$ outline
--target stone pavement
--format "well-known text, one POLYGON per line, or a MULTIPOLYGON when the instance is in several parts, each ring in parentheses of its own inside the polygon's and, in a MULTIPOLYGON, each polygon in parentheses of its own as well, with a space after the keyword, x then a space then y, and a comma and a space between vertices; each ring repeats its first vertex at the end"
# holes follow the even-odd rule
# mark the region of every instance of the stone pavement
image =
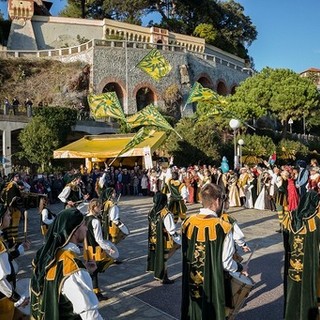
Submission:
MULTIPOLYGON (((171 320, 180 318, 181 280, 181 258, 179 250, 169 261, 168 274, 176 282, 171 285, 162 285, 154 279, 152 275, 146 272, 147 246, 147 234, 148 228, 147 215, 152 206, 152 197, 123 197, 119 203, 121 218, 131 231, 130 235, 117 246, 123 263, 118 265, 113 265, 104 273, 99 275, 100 287, 111 299, 100 303, 100 311, 104 319, 114 320, 118 319, 135 320, 143 320, 154 319, 171 320)), ((236 319, 243 320, 268 319, 276 320, 282 319, 283 296, 282 282, 283 259, 282 236, 274 231, 278 228, 277 215, 273 212, 239 208, 232 208, 228 210, 236 217, 240 226, 245 234, 249 246, 255 250, 249 265, 249 273, 256 284, 236 319)), ((31 261, 43 241, 40 232, 39 216, 36 209, 31 209, 28 214, 29 226, 29 238, 32 242, 32 249, 23 257, 19 258, 20 271, 19 278, 31 276, 31 261)), ((189 214, 197 212, 200 205, 189 205, 189 214)), ((50 207, 53 212, 57 212, 62 209, 62 204, 55 204, 50 207)), ((243 257, 245 262, 249 255, 247 252, 243 257)))

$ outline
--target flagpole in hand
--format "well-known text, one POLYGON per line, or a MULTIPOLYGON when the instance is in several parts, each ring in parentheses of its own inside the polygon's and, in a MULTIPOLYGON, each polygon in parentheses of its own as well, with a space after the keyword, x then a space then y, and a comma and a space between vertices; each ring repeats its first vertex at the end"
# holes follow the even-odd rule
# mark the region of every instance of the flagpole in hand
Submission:
POLYGON ((27 242, 27 234, 28 218, 28 213, 26 209, 24 212, 24 242, 27 242))

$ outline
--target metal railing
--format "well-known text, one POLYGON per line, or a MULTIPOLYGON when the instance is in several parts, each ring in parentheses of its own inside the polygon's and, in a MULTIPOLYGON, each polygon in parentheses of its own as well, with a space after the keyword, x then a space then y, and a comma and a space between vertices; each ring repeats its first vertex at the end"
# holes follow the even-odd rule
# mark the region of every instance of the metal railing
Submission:
POLYGON ((213 54, 201 53, 189 50, 185 47, 179 45, 167 44, 157 44, 146 42, 139 42, 128 40, 129 41, 123 40, 107 39, 103 40, 97 39, 93 39, 81 45, 65 48, 45 50, 6 50, 0 51, 0 58, 54 58, 73 55, 85 52, 94 47, 124 48, 127 44, 127 48, 140 49, 148 49, 157 48, 161 50, 173 52, 190 53, 202 59, 216 63, 244 73, 248 73, 243 69, 243 65, 237 64, 226 59, 223 59, 213 54))

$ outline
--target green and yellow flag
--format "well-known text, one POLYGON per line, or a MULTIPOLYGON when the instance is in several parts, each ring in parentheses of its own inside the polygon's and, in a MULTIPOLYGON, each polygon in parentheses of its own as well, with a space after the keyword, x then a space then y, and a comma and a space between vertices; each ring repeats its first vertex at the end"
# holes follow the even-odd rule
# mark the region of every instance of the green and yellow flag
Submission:
POLYGON ((139 129, 139 130, 128 143, 120 152, 117 156, 118 157, 123 154, 132 149, 139 144, 150 137, 152 137, 155 132, 155 130, 145 129, 147 128, 143 127, 139 129))
POLYGON ((166 130, 173 130, 173 128, 160 113, 156 107, 152 104, 150 104, 135 114, 127 118, 127 123, 129 127, 133 128, 141 126, 154 126, 165 129, 166 130))
POLYGON ((125 120, 125 116, 117 96, 115 92, 108 92, 99 95, 95 95, 91 94, 87 97, 91 112, 95 120, 96 119, 104 119, 108 117, 125 120))
POLYGON ((195 82, 192 88, 187 101, 187 104, 195 102, 210 100, 215 99, 213 100, 218 100, 218 94, 216 93, 212 90, 208 88, 204 88, 200 83, 196 82, 195 82))
POLYGON ((166 76, 170 72, 172 68, 170 64, 165 58, 158 50, 154 48, 137 64, 137 68, 138 67, 149 75, 154 79, 158 81, 162 78, 166 76))
POLYGON ((141 126, 153 126, 159 128, 160 128, 166 131, 170 130, 173 131, 182 139, 182 138, 173 128, 167 121, 160 113, 156 107, 152 104, 150 104, 135 114, 127 118, 127 124, 129 128, 133 128, 141 126))

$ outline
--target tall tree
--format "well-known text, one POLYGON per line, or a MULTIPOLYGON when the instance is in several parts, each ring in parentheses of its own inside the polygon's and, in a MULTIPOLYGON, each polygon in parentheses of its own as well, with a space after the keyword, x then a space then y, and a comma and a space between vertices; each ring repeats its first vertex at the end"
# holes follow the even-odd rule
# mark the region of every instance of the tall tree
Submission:
POLYGON ((191 164, 195 164, 199 161, 206 163, 211 163, 220 161, 221 141, 219 133, 212 120, 206 119, 200 122, 198 122, 196 118, 183 118, 176 124, 175 130, 183 136, 183 140, 179 139, 176 135, 171 133, 169 138, 167 140, 165 147, 166 150, 175 157, 175 161, 177 165, 184 166, 191 164))
POLYGON ((236 92, 230 99, 230 109, 234 114, 238 114, 241 119, 246 120, 253 118, 258 118, 264 115, 270 114, 275 116, 283 124, 283 132, 286 133, 287 123, 289 119, 297 120, 303 117, 310 117, 319 107, 319 94, 315 85, 310 79, 300 77, 297 73, 288 69, 280 69, 264 68, 261 72, 246 80, 237 88, 236 92))
POLYGON ((108 18, 140 25, 143 17, 149 14, 156 13, 161 16, 161 20, 158 24, 150 20, 150 24, 165 28, 171 31, 189 35, 192 35, 199 24, 209 24, 217 33, 216 37, 210 43, 219 47, 222 49, 245 58, 247 57, 247 47, 257 38, 257 31, 250 18, 244 14, 244 8, 238 3, 233 0, 222 1, 218 0, 111 0, 69 0, 66 8, 60 13, 62 16, 75 17, 82 17, 98 19, 108 18))
POLYGON ((26 157, 30 163, 35 164, 39 164, 43 170, 52 158, 53 154, 53 150, 58 146, 58 137, 56 132, 47 126, 43 117, 33 117, 33 119, 19 135, 19 140, 22 146, 22 151, 20 155, 22 157, 26 157))
POLYGON ((68 0, 68 3, 64 10, 60 14, 61 16, 74 17, 81 17, 97 19, 109 18, 114 20, 136 24, 141 24, 142 22, 141 18, 145 15, 148 7, 148 1, 146 0, 88 0, 87 1, 81 0, 68 0))
POLYGON ((191 35, 192 34, 202 37, 201 33, 196 29, 200 24, 204 24, 210 26, 215 34, 214 40, 210 39, 209 43, 229 52, 244 58, 248 58, 247 47, 257 38, 257 32, 255 27, 252 23, 250 17, 245 15, 243 6, 232 0, 225 1, 211 0, 191 0, 187 1, 181 0, 168 1, 156 0, 151 0, 151 11, 159 12, 162 18, 160 25, 173 31, 191 35))
POLYGON ((60 16, 67 17, 78 18, 82 17, 82 18, 86 17, 86 10, 87 6, 85 4, 85 0, 68 0, 67 6, 59 13, 60 16))
POLYGON ((244 14, 244 7, 235 1, 231 0, 232 1, 227 1, 221 2, 222 12, 222 17, 216 27, 220 32, 221 41, 225 41, 218 47, 225 47, 225 50, 238 55, 244 58, 247 56, 247 47, 250 46, 257 36, 257 32, 256 29, 252 23, 250 17, 244 14))
POLYGON ((43 121, 46 123, 47 127, 56 133, 59 142, 59 146, 65 144, 68 134, 71 133, 71 127, 76 124, 77 111, 73 109, 60 107, 42 107, 40 108, 34 108, 34 115, 42 117, 43 121))

